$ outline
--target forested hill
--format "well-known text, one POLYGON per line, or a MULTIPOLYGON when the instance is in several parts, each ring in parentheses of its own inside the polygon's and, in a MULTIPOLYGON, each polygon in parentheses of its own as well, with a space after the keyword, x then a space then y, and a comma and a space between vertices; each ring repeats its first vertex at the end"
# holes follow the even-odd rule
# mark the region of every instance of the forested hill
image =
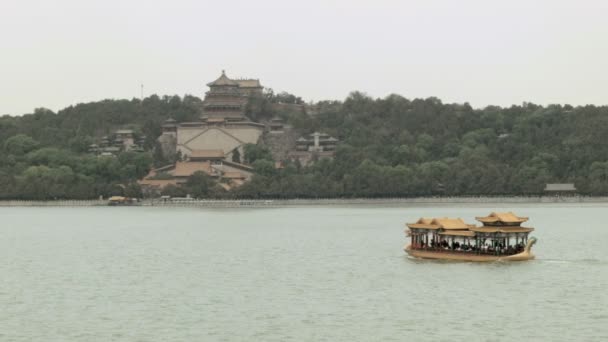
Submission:
POLYGON ((191 121, 199 119, 202 102, 198 97, 188 96, 181 98, 177 96, 169 96, 159 97, 154 95, 142 100, 137 99, 127 100, 107 100, 70 106, 55 113, 46 109, 36 109, 33 114, 12 117, 8 116, 0 117, 0 142, 4 142, 10 137, 17 134, 25 134, 39 142, 41 146, 48 147, 68 148, 76 152, 84 152, 93 141, 93 138, 109 134, 117 128, 131 127, 147 136, 146 145, 151 148, 161 132, 161 124, 170 116, 179 121, 191 121))
MULTIPOLYGON (((308 169, 289 163, 281 170, 273 169, 267 155, 254 163, 257 174, 251 182, 231 193, 212 193, 215 197, 309 197, 459 195, 540 194, 546 183, 574 182, 582 194, 608 194, 608 147, 603 140, 608 134, 608 107, 537 106, 531 103, 507 108, 493 107, 474 109, 466 104, 444 104, 437 98, 409 100, 395 94, 378 100, 356 92, 343 101, 321 102, 309 108, 311 115, 300 113, 258 113, 254 116, 280 114, 303 133, 320 131, 341 139, 335 161, 321 160, 308 169)), ((0 118, 0 198, 92 198, 125 191, 138 192, 135 180, 144 175, 158 156, 153 152, 162 122, 170 116, 180 122, 198 119, 201 100, 196 97, 164 97, 152 96, 143 100, 109 100, 72 106, 55 113, 42 109, 28 115, 0 118), (129 127, 146 136, 146 153, 122 153, 116 158, 99 158, 86 153, 88 145, 115 129, 129 127)))
POLYGON ((0 199, 41 199, 70 198, 83 199, 116 194, 138 195, 140 191, 136 181, 147 173, 153 162, 153 152, 163 121, 170 117, 180 121, 190 121, 198 119, 202 102, 199 98, 191 96, 166 96, 161 98, 154 95, 142 100, 107 100, 70 106, 55 113, 45 109, 37 109, 34 113, 16 117, 6 116, 0 117, 0 199), (132 128, 137 134, 146 136, 144 147, 147 153, 122 152, 116 157, 97 157, 87 153, 90 144, 99 142, 100 137, 111 133, 118 128, 132 128))
MULTIPOLYGON (((604 142, 608 134, 608 107, 585 106, 577 107, 556 105, 545 107, 529 104, 506 108, 492 107, 476 110, 467 104, 444 104, 437 98, 409 100, 395 94, 382 99, 374 99, 359 93, 353 93, 344 102, 320 103, 318 115, 297 121, 298 126, 305 129, 323 131, 342 140, 335 162, 319 163, 308 172, 308 177, 295 177, 300 181, 306 180, 313 192, 362 196, 411 195, 446 195, 541 194, 546 183, 572 182, 583 194, 608 194, 608 145, 604 142)), ((289 193, 274 181, 265 184, 276 193, 289 193)))

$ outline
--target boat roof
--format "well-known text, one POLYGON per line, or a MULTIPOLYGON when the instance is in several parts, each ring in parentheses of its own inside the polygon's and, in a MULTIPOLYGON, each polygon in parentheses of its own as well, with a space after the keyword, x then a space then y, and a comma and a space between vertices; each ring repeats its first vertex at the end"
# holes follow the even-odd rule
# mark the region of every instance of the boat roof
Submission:
POLYGON ((433 229, 456 230, 466 230, 472 227, 475 227, 475 225, 466 224, 461 218, 449 218, 445 217, 441 218, 426 218, 422 217, 416 223, 409 223, 406 225, 410 228, 427 229, 433 229))
POLYGON ((488 216, 484 217, 476 217, 477 220, 484 223, 492 223, 496 222, 511 223, 522 223, 528 220, 528 217, 519 217, 512 212, 491 212, 488 216))
POLYGON ((476 227, 469 229, 474 232, 493 233, 499 232, 500 233, 525 233, 530 232, 534 230, 534 228, 529 227, 525 227, 515 226, 517 227, 509 226, 485 226, 481 227, 476 227))

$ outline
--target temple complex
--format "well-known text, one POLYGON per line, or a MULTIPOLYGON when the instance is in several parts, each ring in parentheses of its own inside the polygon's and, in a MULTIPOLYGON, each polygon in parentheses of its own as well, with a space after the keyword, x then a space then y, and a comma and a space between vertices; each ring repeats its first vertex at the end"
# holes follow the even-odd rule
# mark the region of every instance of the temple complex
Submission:
POLYGON ((148 175, 138 182, 146 192, 160 192, 162 188, 170 184, 177 185, 185 183, 190 176, 199 171, 204 173, 217 180, 219 185, 228 190, 241 185, 253 176, 252 167, 224 159, 226 158, 222 150, 195 150, 184 160, 178 161, 175 163, 151 170, 148 175))
POLYGON ((198 150, 222 150, 226 160, 230 160, 237 149, 240 155, 244 154, 243 148, 244 144, 257 144, 264 131, 265 126, 250 120, 245 116, 245 110, 248 99, 253 96, 261 96, 263 88, 258 79, 240 79, 234 80, 227 77, 223 70, 221 76, 213 82, 208 83, 209 91, 206 92, 200 120, 195 122, 186 122, 178 123, 171 119, 167 120, 162 127, 162 134, 158 139, 166 156, 170 155, 172 151, 179 152, 183 158, 187 158, 198 150))
POLYGON ((179 159, 176 163, 153 170, 139 183, 146 188, 159 190, 169 184, 180 184, 185 182, 187 178, 197 171, 201 171, 218 180, 221 186, 227 189, 239 186, 252 177, 252 168, 233 160, 236 154, 240 156, 244 156, 244 145, 249 144, 257 144, 265 130, 265 125, 251 121, 245 114, 247 103, 250 98, 256 96, 262 96, 263 88, 258 79, 230 79, 223 70, 221 76, 214 81, 207 84, 209 88, 205 95, 201 112, 200 120, 193 122, 183 122, 179 123, 169 117, 162 126, 162 133, 158 140, 161 145, 163 155, 169 159, 175 159, 179 154, 179 159))
MULTIPOLYGON (((241 158, 245 155, 244 146, 248 144, 262 144, 268 147, 275 161, 280 162, 290 159, 297 160, 303 165, 308 165, 322 157, 333 158, 338 140, 326 134, 318 132, 297 139, 297 132, 278 115, 266 122, 255 122, 246 116, 247 104, 252 97, 263 96, 263 87, 258 79, 230 79, 223 70, 221 76, 206 85, 210 88, 205 94, 199 120, 191 122, 177 122, 170 117, 162 124, 162 135, 158 138, 164 157, 168 160, 178 160, 173 164, 154 170, 139 183, 143 186, 159 189, 166 185, 182 183, 197 170, 219 179, 225 188, 235 187, 250 179, 252 172, 251 167, 241 164, 241 158)), ((273 109, 284 114, 280 109, 273 109)))

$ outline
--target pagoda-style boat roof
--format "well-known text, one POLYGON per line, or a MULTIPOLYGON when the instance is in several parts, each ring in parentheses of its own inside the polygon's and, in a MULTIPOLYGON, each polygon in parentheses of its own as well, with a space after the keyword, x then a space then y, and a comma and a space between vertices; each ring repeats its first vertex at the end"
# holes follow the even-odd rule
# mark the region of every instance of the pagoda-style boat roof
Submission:
POLYGON ((491 214, 485 217, 476 217, 477 220, 483 223, 494 223, 498 222, 509 223, 522 223, 527 221, 529 217, 517 217, 514 213, 510 212, 505 212, 501 213, 497 212, 492 212, 491 214))
POLYGON ((406 236, 411 239, 410 244, 405 246, 404 250, 411 256, 420 258, 467 261, 520 261, 534 259, 531 248, 536 242, 535 237, 529 237, 529 233, 535 230, 530 227, 522 227, 521 223, 527 221, 528 217, 519 217, 511 212, 504 213, 492 212, 488 217, 476 217, 484 226, 469 225, 459 218, 427 218, 423 217, 414 223, 407 223, 406 236))
POLYGON ((470 231, 474 232, 487 233, 526 233, 530 232, 535 229, 530 227, 510 226, 484 226, 482 227, 478 227, 470 228, 470 231))
POLYGON ((415 223, 409 223, 406 225, 410 228, 419 229, 432 229, 455 230, 466 230, 474 226, 465 223, 462 219, 458 218, 449 218, 445 217, 443 218, 421 218, 415 223))

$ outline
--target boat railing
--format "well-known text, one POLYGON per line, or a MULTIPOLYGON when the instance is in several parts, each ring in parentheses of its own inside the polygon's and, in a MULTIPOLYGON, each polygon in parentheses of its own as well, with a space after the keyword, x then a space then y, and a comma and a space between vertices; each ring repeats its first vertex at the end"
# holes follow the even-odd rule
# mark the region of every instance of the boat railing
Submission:
POLYGON ((523 248, 503 249, 494 249, 474 248, 465 250, 461 249, 454 249, 447 247, 432 247, 424 246, 416 245, 418 246, 413 245, 411 249, 418 250, 429 251, 442 253, 459 254, 465 254, 488 255, 514 255, 523 252, 523 248))

